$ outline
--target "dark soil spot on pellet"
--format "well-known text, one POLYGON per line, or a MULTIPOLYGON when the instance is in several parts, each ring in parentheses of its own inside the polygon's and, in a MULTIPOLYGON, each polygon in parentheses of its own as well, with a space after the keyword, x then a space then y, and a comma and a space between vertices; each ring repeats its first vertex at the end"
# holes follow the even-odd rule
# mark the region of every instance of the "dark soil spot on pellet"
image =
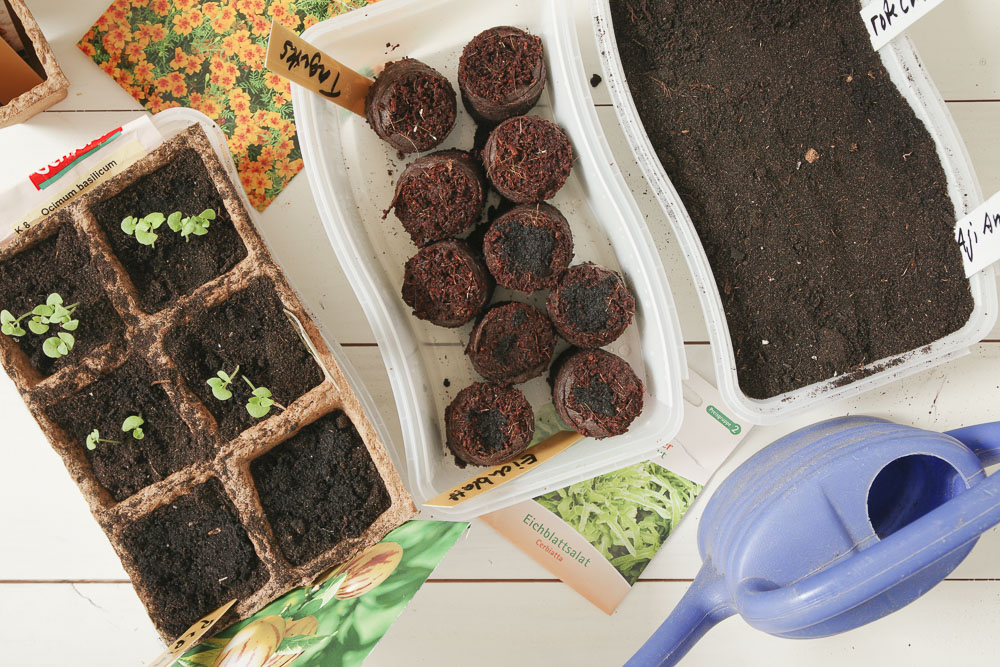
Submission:
POLYGON ((592 379, 589 385, 573 387, 572 391, 574 399, 577 403, 585 406, 592 412, 607 416, 614 416, 616 412, 613 395, 607 384, 598 379, 592 379))
POLYGON ((486 451, 490 453, 495 452, 503 448, 506 440, 504 429, 507 425, 507 420, 499 410, 490 410, 481 411, 470 411, 469 417, 479 438, 479 442, 486 451))
MULTIPOLYGON (((252 392, 243 375, 256 387, 265 386, 271 391, 273 399, 286 407, 323 381, 323 373, 286 315, 272 285, 265 279, 258 279, 245 289, 205 313, 200 319, 186 323, 169 332, 166 338, 166 348, 177 364, 188 385, 218 421, 221 438, 228 440, 260 421, 249 414, 245 406, 252 392), (220 370, 232 374, 239 365, 239 375, 230 386, 233 396, 225 401, 216 400, 206 382, 220 370)), ((274 415, 279 409, 275 406, 270 414, 274 415)))
POLYGON ((159 382, 144 362, 131 359, 116 370, 73 395, 49 407, 47 413, 83 450, 92 467, 97 481, 110 492, 114 499, 120 501, 149 485, 191 464, 212 457, 212 448, 205 438, 194 438, 159 382), (140 415, 144 420, 143 428, 144 436, 140 441, 121 430, 123 422, 131 415, 140 415), (99 429, 100 438, 118 442, 100 442, 94 450, 86 450, 85 441, 92 429, 99 429))
POLYGON ((294 565, 304 564, 345 539, 359 537, 392 503, 384 484, 359 434, 347 416, 338 410, 318 420, 252 463, 251 472, 265 512, 284 555, 294 565))
POLYGON ((234 267, 247 253, 203 162, 194 150, 182 152, 176 160, 137 180, 116 195, 95 204, 93 212, 109 241, 114 253, 122 263, 139 293, 142 308, 147 312, 155 312, 234 267), (178 210, 186 216, 199 214, 206 209, 213 209, 217 215, 204 236, 192 236, 188 242, 164 223, 156 232, 158 236, 153 247, 140 244, 135 237, 125 234, 121 228, 121 220, 127 216, 142 217, 155 211, 167 215, 178 210))
POLYGON ((0 309, 6 309, 17 317, 44 303, 50 294, 57 293, 62 297, 64 306, 79 304, 72 316, 80 321, 77 329, 71 332, 75 340, 74 346, 68 355, 55 359, 47 357, 42 350, 44 341, 63 329, 53 324, 45 334, 34 334, 27 328, 30 317, 22 320, 20 324, 27 334, 17 340, 33 367, 44 375, 48 375, 68 365, 74 365, 94 349, 109 341, 121 342, 124 325, 101 286, 87 248, 78 237, 75 227, 67 221, 60 224, 56 233, 6 261, 0 263, 0 309))
POLYGON ((710 262, 724 306, 734 348, 740 386, 752 398, 767 398, 855 370, 872 362, 920 347, 962 328, 974 307, 953 232, 956 215, 932 138, 891 80, 872 48, 855 0, 816 3, 786 0, 763 3, 746 0, 665 0, 656 3, 612 0, 612 14, 625 71, 639 114, 658 156, 689 211, 710 262))
POLYGON ((266 572, 221 485, 213 479, 129 525, 123 532, 121 541, 128 559, 132 560, 153 601, 149 611, 158 625, 170 636, 178 636, 200 617, 232 598, 244 599, 265 583, 266 572))

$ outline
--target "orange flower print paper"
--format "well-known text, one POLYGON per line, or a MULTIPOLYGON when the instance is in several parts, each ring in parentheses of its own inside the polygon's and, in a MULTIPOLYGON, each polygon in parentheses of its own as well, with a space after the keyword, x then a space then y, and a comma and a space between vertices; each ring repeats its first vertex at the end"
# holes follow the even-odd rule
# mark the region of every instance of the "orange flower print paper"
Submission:
POLYGON ((77 44, 79 48, 131 95, 153 113, 176 106, 189 106, 211 117, 225 131, 243 186, 255 208, 263 211, 302 167, 301 151, 297 140, 288 82, 263 68, 266 45, 272 19, 299 33, 319 21, 370 4, 364 0, 220 0, 209 2, 198 0, 116 0, 77 44))

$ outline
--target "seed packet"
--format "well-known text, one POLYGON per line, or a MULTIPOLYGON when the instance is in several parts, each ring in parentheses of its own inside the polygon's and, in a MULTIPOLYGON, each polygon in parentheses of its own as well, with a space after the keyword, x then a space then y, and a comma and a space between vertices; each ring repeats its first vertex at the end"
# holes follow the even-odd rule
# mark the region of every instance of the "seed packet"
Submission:
POLYGON ((361 664, 450 549, 468 528, 469 523, 411 520, 391 532, 380 542, 322 576, 313 585, 294 590, 271 603, 254 616, 232 626, 187 651, 175 664, 184 667, 315 667, 329 666, 350 667, 361 664))
POLYGON ((644 462, 591 478, 482 516, 482 520, 606 613, 612 614, 689 509, 709 479, 751 428, 733 419, 715 387, 692 371, 685 385, 685 414, 680 432, 671 443, 666 443, 644 462))

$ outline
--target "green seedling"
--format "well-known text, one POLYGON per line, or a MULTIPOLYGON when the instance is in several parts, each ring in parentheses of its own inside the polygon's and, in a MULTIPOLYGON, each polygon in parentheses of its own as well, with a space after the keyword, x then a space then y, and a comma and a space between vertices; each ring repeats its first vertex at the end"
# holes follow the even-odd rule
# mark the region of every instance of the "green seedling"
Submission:
POLYGON ((249 385, 252 391, 252 395, 247 401, 246 408, 250 415, 256 418, 261 418, 267 415, 270 411, 271 407, 276 405, 276 404, 269 389, 265 387, 255 387, 246 376, 243 376, 244 381, 249 385))
POLYGON ((121 427, 123 432, 131 432, 132 437, 137 440, 142 440, 144 437, 142 426, 145 422, 141 415, 133 415, 126 418, 121 427))
POLYGON ((266 386, 257 387, 244 375, 239 375, 239 364, 231 375, 221 370, 217 372, 215 377, 210 378, 205 382, 212 388, 212 392, 216 399, 223 401, 230 399, 232 395, 231 385, 237 377, 241 377, 251 389, 251 396, 248 400, 245 407, 250 415, 259 419, 268 415, 272 407, 277 407, 284 410, 284 406, 274 401, 271 391, 266 386))
POLYGON ((103 443, 116 444, 120 444, 120 441, 110 440, 101 438, 98 429, 95 429, 89 433, 86 439, 86 446, 88 450, 95 450, 98 444, 103 443))
POLYGON ((175 232, 180 233, 187 243, 191 236, 201 236, 207 234, 211 221, 216 219, 216 212, 212 209, 207 209, 195 216, 181 218, 181 212, 176 212, 170 215, 167 220, 168 226, 175 232))
POLYGON ((72 316, 79 304, 64 305, 62 297, 57 293, 52 293, 46 298, 46 303, 37 305, 30 311, 16 318, 7 310, 0 311, 0 332, 13 337, 20 337, 26 335, 26 331, 19 325, 23 319, 30 316, 27 326, 30 331, 38 336, 48 333, 53 325, 57 325, 63 330, 43 341, 43 353, 50 358, 58 358, 67 355, 76 342, 74 336, 67 332, 76 331, 80 321, 72 316))
POLYGON ((136 239, 140 244, 155 247, 155 242, 158 237, 154 230, 158 229, 168 219, 160 212, 152 212, 141 218, 137 218, 132 216, 128 216, 121 221, 121 230, 130 236, 134 235, 136 239))
POLYGON ((231 375, 222 370, 218 371, 216 376, 206 381, 211 388, 213 394, 216 399, 223 401, 227 400, 232 397, 232 393, 230 387, 234 379, 240 370, 238 365, 231 375))

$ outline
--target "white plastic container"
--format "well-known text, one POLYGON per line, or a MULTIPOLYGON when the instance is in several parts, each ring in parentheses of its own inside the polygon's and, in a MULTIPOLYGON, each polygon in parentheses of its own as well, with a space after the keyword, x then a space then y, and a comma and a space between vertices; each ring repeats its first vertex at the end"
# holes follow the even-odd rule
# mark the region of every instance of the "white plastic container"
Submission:
MULTIPOLYGON (((221 163, 233 183, 245 210, 255 226, 260 227, 257 210, 249 203, 240 181, 225 135, 216 123, 203 113, 187 107, 176 107, 154 114, 151 119, 166 141, 194 124, 201 125, 221 163)), ((402 474, 403 468, 393 446, 388 429, 371 395, 341 346, 332 338, 321 318, 310 312, 312 318, 340 369, 347 380, 378 437, 384 444, 394 467, 402 474)), ((295 289, 295 280, 286 272, 286 277, 295 289)))
MULTIPOLYGON (((636 322, 609 348, 627 359, 646 384, 645 409, 626 435, 599 441, 587 438, 532 472, 439 514, 455 518, 475 516, 642 460, 677 434, 683 414, 682 381, 687 372, 678 322, 662 264, 637 206, 614 164, 590 97, 572 16, 563 0, 514 3, 485 0, 388 0, 312 26, 302 38, 366 75, 385 62, 407 56, 420 59, 447 76, 457 88, 458 59, 464 45, 482 30, 497 25, 515 25, 542 37, 549 76, 542 98, 532 113, 554 120, 568 132, 577 158, 568 182, 551 202, 566 216, 574 232, 575 262, 594 261, 623 272, 637 299, 636 322)), ((447 330, 414 318, 400 296, 404 262, 417 251, 393 215, 383 221, 382 212, 392 200, 396 177, 414 156, 398 159, 395 151, 379 139, 361 118, 293 84, 292 99, 306 170, 328 236, 372 326, 387 368, 402 425, 411 491, 421 502, 446 491, 472 475, 476 468, 459 469, 445 444, 444 411, 457 392, 478 378, 463 352, 471 326, 447 330)), ((474 123, 461 106, 457 125, 439 149, 473 146, 474 123)), ((540 377, 521 386, 537 412, 551 402, 546 380, 540 377)), ((544 307, 541 293, 527 301, 544 307)), ((495 301, 510 294, 499 288, 495 301)))
MULTIPOLYGON (((993 267, 986 269, 969 279, 975 306, 970 318, 961 329, 926 346, 871 363, 862 370, 869 375, 844 385, 841 378, 833 378, 764 400, 750 398, 739 388, 734 351, 725 314, 713 273, 690 216, 657 157, 636 110, 624 73, 616 43, 608 0, 591 0, 594 33, 607 85, 617 114, 634 155, 673 229, 690 267, 707 322, 714 358, 718 386, 725 401, 740 417, 758 424, 774 424, 799 413, 836 400, 845 399, 941 364, 964 354, 991 331, 997 317, 997 295, 993 267)), ((983 198, 968 154, 942 98, 924 69, 911 41, 904 35, 882 49, 879 54, 892 80, 927 128, 934 141, 948 181, 948 190, 959 216, 963 216, 981 203, 983 198)))

